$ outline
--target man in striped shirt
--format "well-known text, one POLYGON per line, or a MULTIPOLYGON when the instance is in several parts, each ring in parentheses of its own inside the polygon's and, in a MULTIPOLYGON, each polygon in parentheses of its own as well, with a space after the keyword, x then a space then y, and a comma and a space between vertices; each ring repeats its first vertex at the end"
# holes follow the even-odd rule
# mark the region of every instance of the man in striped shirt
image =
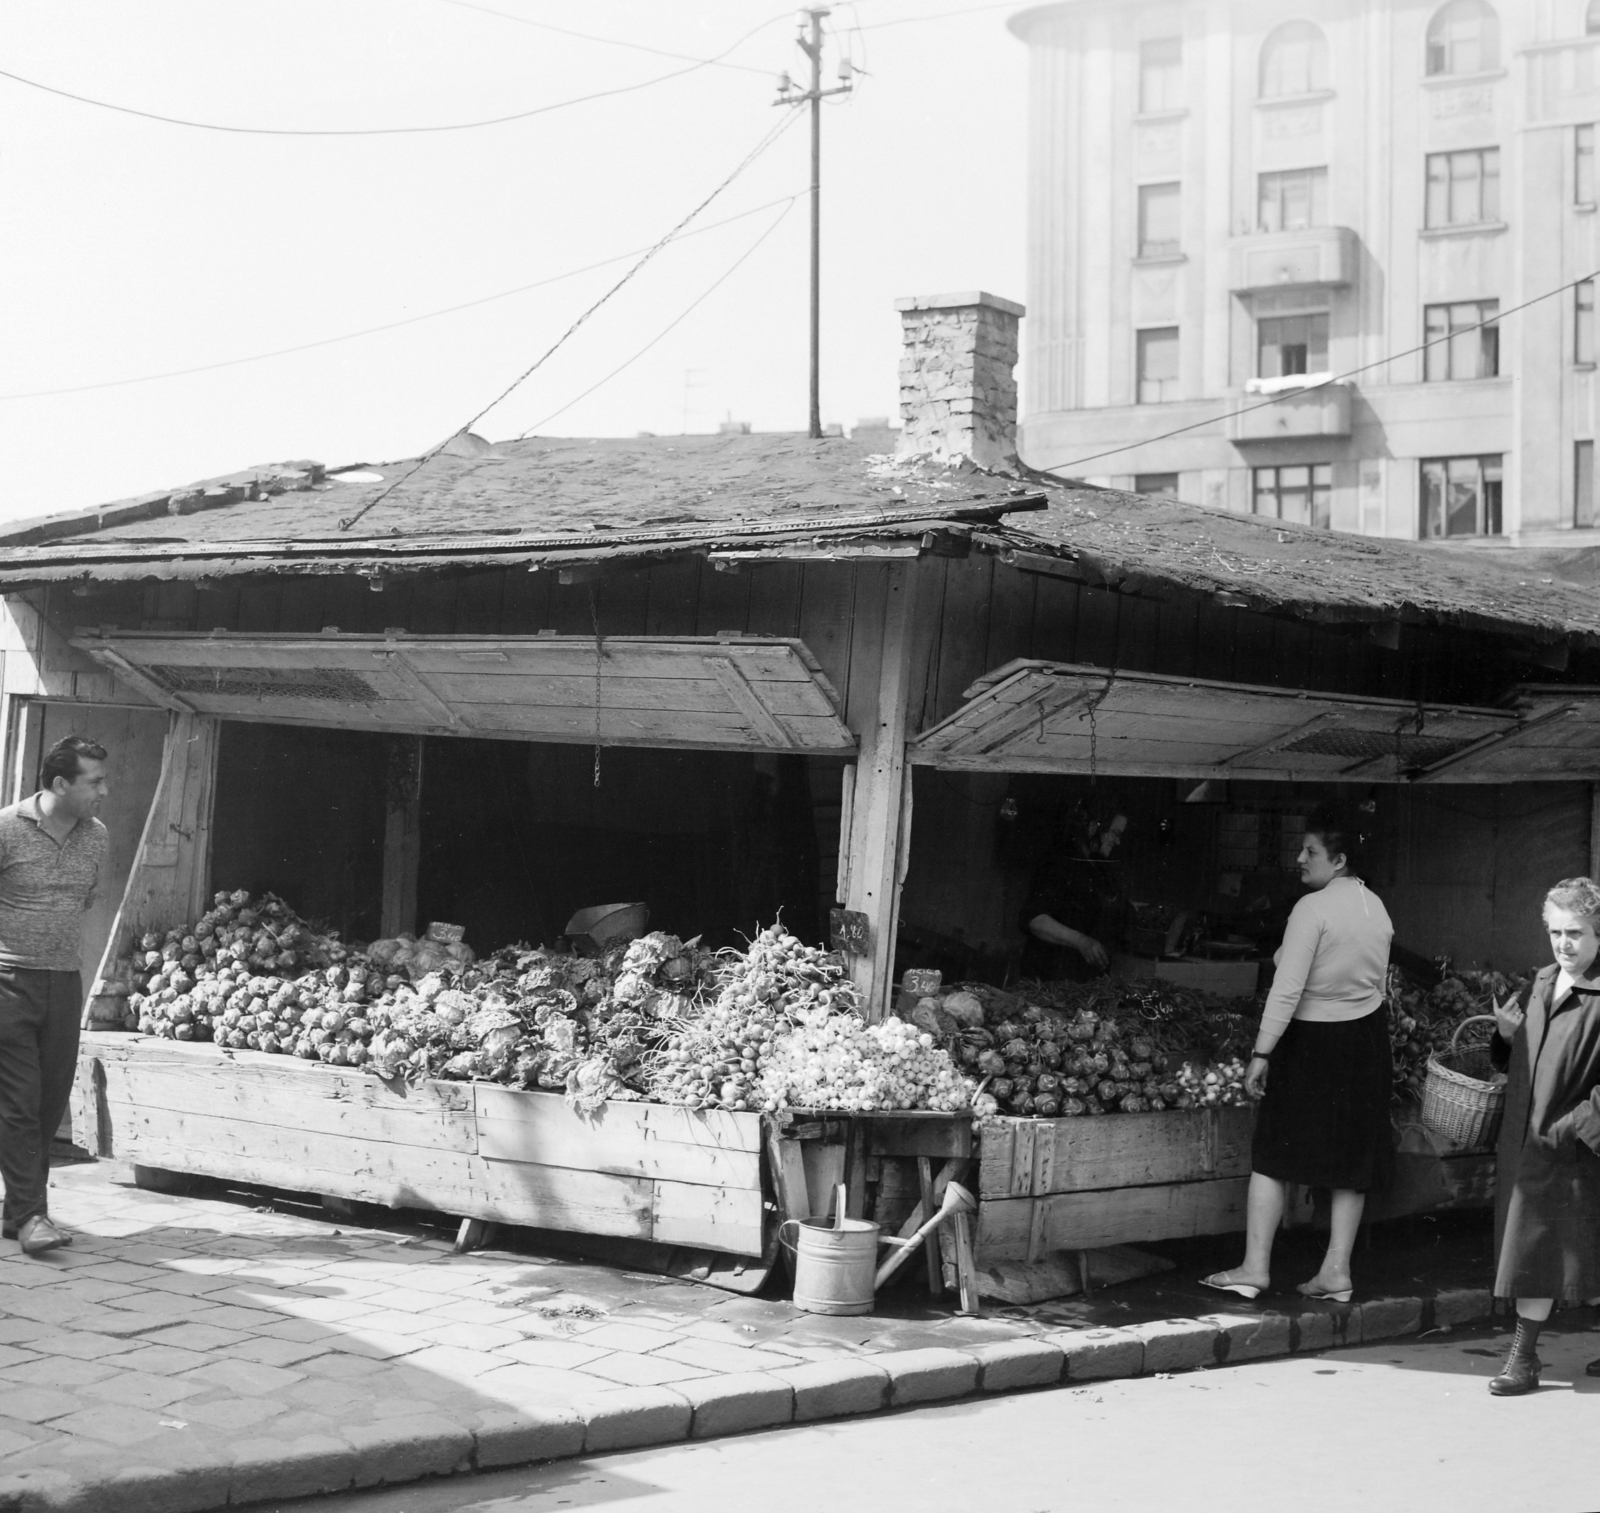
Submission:
POLYGON ((97 816, 107 793, 105 749, 80 737, 68 737, 53 747, 42 763, 42 790, 0 811, 0 1172, 5 1190, 0 1236, 18 1239, 25 1253, 36 1254, 70 1243, 72 1237, 51 1221, 47 1209, 50 1142, 66 1111, 75 1072, 83 996, 79 965, 82 925, 105 864, 109 834, 97 816))

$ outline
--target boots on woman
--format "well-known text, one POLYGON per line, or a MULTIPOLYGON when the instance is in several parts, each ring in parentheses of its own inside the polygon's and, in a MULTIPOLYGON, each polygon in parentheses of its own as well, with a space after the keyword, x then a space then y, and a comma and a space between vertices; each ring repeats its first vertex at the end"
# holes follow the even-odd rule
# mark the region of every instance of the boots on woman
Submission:
POLYGON ((1501 1373, 1490 1381, 1489 1389, 1492 1394, 1501 1396, 1526 1394, 1538 1389, 1541 1363, 1536 1354, 1536 1345, 1542 1322, 1518 1317, 1515 1331, 1506 1363, 1501 1373))

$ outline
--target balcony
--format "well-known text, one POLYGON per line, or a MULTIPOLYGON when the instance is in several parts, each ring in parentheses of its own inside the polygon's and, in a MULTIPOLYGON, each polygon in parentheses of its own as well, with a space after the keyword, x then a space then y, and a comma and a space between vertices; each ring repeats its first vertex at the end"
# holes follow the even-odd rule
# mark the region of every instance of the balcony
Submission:
POLYGON ((1292 288, 1345 286, 1355 281, 1358 243, 1355 233, 1347 227, 1320 227, 1294 231, 1265 233, 1233 238, 1230 243, 1230 288, 1238 295, 1292 288))
POLYGON ((1254 405, 1258 407, 1230 416, 1227 423, 1227 435, 1231 442, 1241 445, 1307 438, 1348 437, 1351 431, 1351 403, 1353 386, 1345 383, 1324 383, 1317 387, 1279 392, 1274 403, 1267 403, 1267 396, 1242 395, 1241 406, 1254 405))

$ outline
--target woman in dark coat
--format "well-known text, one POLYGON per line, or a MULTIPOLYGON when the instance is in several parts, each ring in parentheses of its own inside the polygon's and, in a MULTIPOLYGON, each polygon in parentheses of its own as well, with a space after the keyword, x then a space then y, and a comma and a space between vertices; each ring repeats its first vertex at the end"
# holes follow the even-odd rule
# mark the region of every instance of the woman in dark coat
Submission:
POLYGON ((1595 966, 1600 950, 1600 887, 1586 877, 1559 882, 1546 896, 1543 912, 1555 962, 1541 970, 1516 1001, 1496 1007, 1497 1032, 1490 1048, 1495 1064, 1508 1070, 1507 1098, 1497 1153, 1496 1243, 1498 1258, 1495 1297, 1516 1302, 1517 1324, 1506 1366, 1488 1385, 1495 1395, 1517 1395, 1537 1389, 1541 1366, 1535 1350, 1540 1329, 1556 1304, 1581 1304, 1600 1295, 1600 975, 1595 966))

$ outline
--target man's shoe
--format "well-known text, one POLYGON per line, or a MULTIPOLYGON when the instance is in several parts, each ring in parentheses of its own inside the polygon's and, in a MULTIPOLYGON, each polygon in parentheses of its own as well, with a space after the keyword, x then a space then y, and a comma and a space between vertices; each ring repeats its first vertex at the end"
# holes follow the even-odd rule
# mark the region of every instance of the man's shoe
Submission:
MULTIPOLYGON (((18 1240, 19 1226, 9 1222, 0 1223, 0 1239, 11 1240, 18 1240)), ((60 1226, 54 1225, 58 1232, 62 1237, 59 1242, 59 1246, 70 1246, 73 1242, 74 1235, 60 1226)))
POLYGON ((24 1253, 30 1255, 40 1254, 67 1244, 70 1237, 63 1231, 57 1228, 46 1215, 37 1215, 21 1223, 17 1237, 24 1253))

